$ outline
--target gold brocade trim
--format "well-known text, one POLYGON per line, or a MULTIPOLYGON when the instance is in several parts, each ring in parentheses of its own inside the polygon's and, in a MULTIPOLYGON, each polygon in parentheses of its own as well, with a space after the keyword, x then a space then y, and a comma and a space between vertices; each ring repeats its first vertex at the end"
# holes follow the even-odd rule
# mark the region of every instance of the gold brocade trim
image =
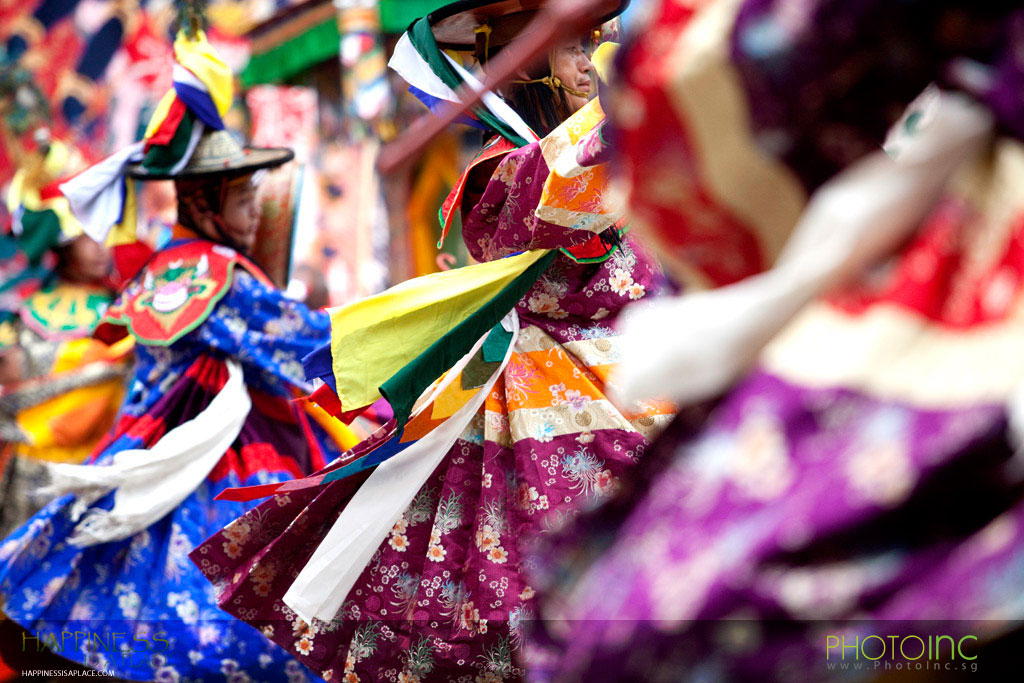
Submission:
POLYGON ((622 212, 604 213, 582 212, 548 206, 539 206, 535 212, 537 218, 551 224, 595 234, 599 234, 605 230, 614 226, 622 217, 622 212))
POLYGON ((560 344, 540 328, 534 325, 529 325, 521 328, 516 343, 514 351, 520 353, 526 353, 536 351, 542 351, 557 347, 560 344))
POLYGON ((618 336, 594 338, 561 343, 551 337, 537 326, 531 325, 522 329, 516 343, 515 352, 520 353, 526 353, 544 351, 559 347, 563 348, 589 367, 608 365, 617 361, 621 353, 620 341, 618 336))
POLYGON ((556 168, 559 158, 568 153, 575 155, 575 146, 584 136, 604 120, 605 116, 599 100, 593 99, 576 112, 547 136, 541 139, 539 145, 546 164, 551 171, 556 168))
POLYGON ((577 161, 578 144, 606 118, 598 100, 591 101, 540 142, 540 148, 549 171, 538 208, 534 212, 539 219, 564 227, 598 233, 613 225, 622 218, 625 212, 624 193, 611 191, 608 165, 604 164, 583 167, 577 161))
MULTIPOLYGON (((509 412, 508 419, 510 443, 526 439, 538 439, 542 441, 551 438, 612 429, 638 433, 646 439, 651 441, 671 420, 674 414, 660 414, 628 419, 607 399, 589 401, 581 408, 575 409, 567 403, 543 408, 521 409, 509 412)), ((492 415, 502 417, 488 410, 488 425, 492 415)))
POLYGON ((730 61, 730 35, 742 2, 738 0, 725 0, 709 4, 696 14, 671 51, 664 58, 664 63, 671 66, 674 77, 667 94, 678 109, 678 117, 692 136, 691 141, 702 178, 718 203, 727 208, 755 232, 767 267, 773 263, 804 209, 808 198, 799 181, 786 166, 761 152, 752 136, 748 103, 739 76, 730 61))
POLYGON ((497 443, 500 447, 511 449, 514 444, 506 415, 507 414, 494 411, 485 411, 484 416, 483 427, 484 439, 493 443, 497 443))
MULTIPOLYGON (((595 397, 574 404, 566 403, 509 409, 509 404, 495 394, 478 416, 484 423, 476 422, 467 429, 468 435, 482 435, 486 440, 510 449, 517 440, 532 439, 544 442, 556 437, 577 435, 600 430, 615 429, 638 433, 647 440, 654 439, 675 415, 672 405, 650 402, 643 405, 643 412, 635 417, 624 415, 609 399, 595 397)), ((557 349, 565 353, 561 357, 591 370, 600 377, 606 376, 621 354, 617 337, 587 339, 564 343, 558 342, 537 326, 530 325, 521 329, 514 352, 519 355, 534 354, 557 349)), ((446 419, 473 395, 473 391, 450 388, 436 399, 432 420, 446 419)))
POLYGON ((621 360, 621 342, 619 337, 606 337, 564 343, 563 347, 585 365, 590 368, 613 365, 621 360))

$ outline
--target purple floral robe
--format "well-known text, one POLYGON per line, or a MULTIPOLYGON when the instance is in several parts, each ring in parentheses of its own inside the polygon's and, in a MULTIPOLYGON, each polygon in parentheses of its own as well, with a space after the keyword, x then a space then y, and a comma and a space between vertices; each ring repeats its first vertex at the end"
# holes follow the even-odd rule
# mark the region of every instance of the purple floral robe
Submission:
MULTIPOLYGON (((516 654, 522 643, 523 626, 533 613, 534 590, 524 575, 525 547, 532 537, 606 496, 638 460, 652 432, 668 422, 670 408, 652 403, 627 416, 606 399, 603 384, 618 356, 615 333, 609 325, 625 305, 654 293, 661 283, 660 269, 628 236, 604 263, 580 264, 561 254, 516 306, 522 326, 511 359, 480 412, 424 486, 368 564, 333 621, 304 623, 281 599, 359 484, 351 479, 271 498, 207 541, 191 556, 217 588, 221 608, 254 625, 330 681, 493 681, 522 679, 523 668, 516 654)), ((488 181, 464 203, 463 234, 475 259, 489 260, 527 249, 570 247, 594 237, 589 231, 565 229, 537 219, 534 214, 548 169, 537 143, 507 154, 488 181)))

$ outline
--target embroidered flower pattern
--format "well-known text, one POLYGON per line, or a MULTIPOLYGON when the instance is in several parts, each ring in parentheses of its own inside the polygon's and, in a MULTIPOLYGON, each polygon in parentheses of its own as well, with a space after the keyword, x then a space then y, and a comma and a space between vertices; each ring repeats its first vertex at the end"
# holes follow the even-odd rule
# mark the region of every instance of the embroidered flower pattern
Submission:
POLYGON ((552 422, 544 421, 533 424, 531 428, 531 437, 542 443, 548 443, 552 441, 555 436, 555 426, 552 422))
POLYGON ((462 607, 460 615, 460 625, 464 630, 473 631, 476 629, 476 624, 479 620, 479 610, 474 608, 473 602, 467 602, 462 607))
POLYGON ((253 589, 257 596, 266 597, 270 592, 271 585, 277 574, 277 568, 272 561, 258 564, 250 571, 249 578, 254 585, 253 589))
POLYGON ((563 475, 572 483, 573 489, 584 495, 607 495, 610 491, 614 482, 610 470, 604 469, 604 461, 589 451, 584 445, 575 451, 562 457, 561 463, 563 475))
POLYGON ((312 653, 313 647, 313 639, 306 636, 295 642, 295 648, 298 653, 302 655, 307 656, 312 653))
POLYGON ((500 163, 495 173, 496 179, 505 185, 512 186, 522 160, 522 157, 515 155, 509 155, 500 163))
POLYGON ((583 395, 579 390, 566 390, 564 398, 564 402, 569 406, 572 411, 577 412, 582 411, 591 400, 590 397, 583 395))
MULTIPOLYGON (((609 323, 626 304, 651 292, 654 270, 634 257, 627 242, 604 264, 577 264, 560 254, 516 306, 521 326, 512 355, 485 406, 440 462, 429 481, 390 529, 333 621, 290 632, 298 620, 279 600, 289 577, 298 569, 280 561, 292 542, 271 546, 267 556, 278 558, 279 575, 250 560, 301 504, 287 503, 280 511, 270 500, 262 506, 275 520, 261 525, 251 518, 226 530, 211 549, 225 578, 242 571, 242 581, 231 585, 225 602, 244 614, 273 604, 292 624, 278 625, 274 639, 300 659, 334 667, 321 673, 338 681, 380 680, 427 683, 449 672, 456 658, 464 658, 459 678, 487 683, 524 677, 512 654, 521 641, 519 631, 530 614, 523 604, 536 598, 520 570, 519 538, 570 518, 586 498, 607 494, 627 463, 635 462, 643 439, 602 395, 613 358, 614 332, 609 323), (410 622, 427 625, 410 642, 401 624, 410 622), (220 544, 240 545, 232 559, 220 544), (453 638, 458 640, 459 653, 452 652, 453 638)), ((531 239, 547 239, 548 225, 534 231, 526 200, 539 189, 530 185, 515 152, 508 163, 499 164, 497 176, 508 184, 502 201, 492 203, 487 221, 477 217, 466 221, 465 239, 473 256, 487 258, 523 251, 531 239)), ((293 522, 316 531, 334 518, 310 505, 308 518, 293 522)), ((294 360, 281 356, 278 365, 294 360)), ((283 322, 270 331, 284 330, 283 322)))
POLYGON ((531 387, 538 372, 528 358, 514 355, 505 369, 504 376, 507 395, 515 401, 524 402, 529 395, 537 392, 531 387))
POLYGON ((476 532, 476 544, 478 548, 486 552, 500 543, 500 538, 498 534, 494 532, 490 525, 484 525, 476 532))
POLYGON ((535 487, 529 486, 525 482, 520 484, 517 493, 518 503, 520 508, 533 514, 537 511, 548 509, 549 505, 547 494, 540 494, 535 487))
POLYGON ((245 516, 235 520, 221 531, 223 536, 231 541, 240 544, 246 543, 249 539, 252 533, 252 528, 245 516))
POLYGON ((427 558, 433 562, 440 562, 444 560, 448 552, 440 545, 430 545, 427 550, 427 558))
POLYGON ((117 583, 115 586, 115 595, 117 595, 118 607, 126 618, 133 618, 137 617, 141 608, 141 599, 139 595, 135 590, 134 584, 125 584, 117 583))
POLYGON ((611 291, 622 296, 628 295, 630 288, 634 283, 633 279, 629 272, 620 268, 614 271, 612 275, 608 280, 611 291))

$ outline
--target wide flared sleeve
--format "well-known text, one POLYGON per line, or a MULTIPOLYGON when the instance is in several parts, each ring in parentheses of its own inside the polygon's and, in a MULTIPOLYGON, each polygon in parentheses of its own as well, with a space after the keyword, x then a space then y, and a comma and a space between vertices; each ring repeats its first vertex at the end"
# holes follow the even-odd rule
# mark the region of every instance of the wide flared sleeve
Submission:
POLYGON ((499 163, 474 204, 466 209, 463 216, 463 235, 470 252, 477 260, 491 260, 526 250, 568 248, 583 244, 614 225, 623 215, 607 199, 609 170, 604 158, 593 154, 595 140, 601 141, 600 130, 605 118, 599 101, 594 100, 541 140, 508 153, 499 163))
POLYGON ((289 299, 281 292, 261 282, 240 267, 235 271, 231 289, 197 331, 200 342, 224 354, 240 361, 247 368, 257 369, 295 386, 306 389, 305 375, 302 365, 303 358, 330 340, 330 320, 327 312, 310 309, 300 302, 289 299))

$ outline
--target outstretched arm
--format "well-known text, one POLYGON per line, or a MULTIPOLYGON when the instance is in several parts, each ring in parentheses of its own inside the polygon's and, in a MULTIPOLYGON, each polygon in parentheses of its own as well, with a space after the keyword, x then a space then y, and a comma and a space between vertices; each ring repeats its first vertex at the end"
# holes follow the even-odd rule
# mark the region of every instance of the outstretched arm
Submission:
POLYGON ((235 272, 231 290, 218 305, 200 329, 201 338, 210 346, 240 360, 244 365, 256 367, 294 386, 306 389, 305 374, 302 367, 302 358, 330 340, 330 321, 327 313, 310 309, 300 302, 289 299, 280 291, 263 284, 239 267, 235 272))

